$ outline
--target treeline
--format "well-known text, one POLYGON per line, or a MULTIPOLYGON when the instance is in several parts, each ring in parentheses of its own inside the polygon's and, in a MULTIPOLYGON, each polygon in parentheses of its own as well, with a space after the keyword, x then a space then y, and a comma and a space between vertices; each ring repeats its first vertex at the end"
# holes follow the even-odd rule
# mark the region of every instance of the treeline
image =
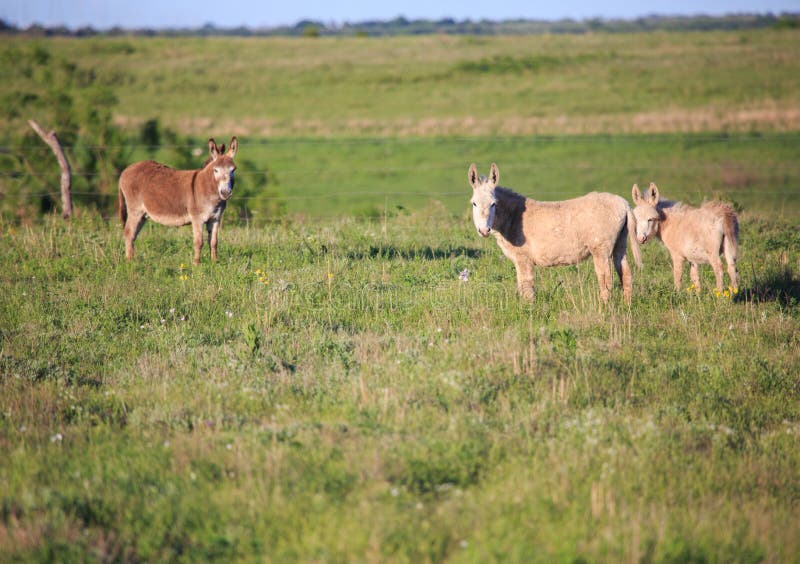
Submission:
POLYGON ((580 20, 566 19, 552 21, 521 19, 496 21, 484 20, 474 21, 469 19, 460 21, 449 18, 437 20, 397 18, 384 21, 365 21, 357 23, 327 24, 321 21, 303 20, 291 26, 267 27, 218 27, 210 23, 198 28, 149 28, 131 29, 118 27, 102 30, 86 27, 73 29, 63 26, 45 27, 37 24, 22 29, 0 19, 0 34, 22 34, 32 36, 69 36, 73 37, 130 35, 153 36, 370 36, 446 34, 481 35, 565 33, 578 34, 594 32, 621 33, 652 31, 689 31, 736 30, 766 28, 800 28, 800 13, 767 14, 734 14, 722 16, 668 16, 654 15, 632 19, 610 19, 596 18, 580 20))

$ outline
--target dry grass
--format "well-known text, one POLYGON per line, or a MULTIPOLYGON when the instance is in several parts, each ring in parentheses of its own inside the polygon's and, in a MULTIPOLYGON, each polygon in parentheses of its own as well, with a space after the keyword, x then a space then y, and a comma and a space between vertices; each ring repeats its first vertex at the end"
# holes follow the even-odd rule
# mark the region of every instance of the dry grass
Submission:
MULTIPOLYGON (((331 138, 341 137, 342 132, 358 136, 399 137, 454 136, 491 136, 560 135, 701 133, 711 131, 738 133, 755 131, 768 132, 791 132, 800 130, 800 108, 766 105, 730 111, 711 107, 694 109, 671 108, 660 111, 598 115, 591 116, 567 115, 541 117, 525 116, 484 117, 480 116, 450 117, 392 118, 385 119, 355 118, 338 121, 322 119, 279 119, 250 117, 242 119, 186 118, 174 123, 178 129, 192 135, 202 137, 209 131, 229 131, 239 136, 272 137, 308 136, 331 138)), ((119 115, 114 119, 118 125, 128 128, 139 127, 144 120, 131 116, 119 115)))

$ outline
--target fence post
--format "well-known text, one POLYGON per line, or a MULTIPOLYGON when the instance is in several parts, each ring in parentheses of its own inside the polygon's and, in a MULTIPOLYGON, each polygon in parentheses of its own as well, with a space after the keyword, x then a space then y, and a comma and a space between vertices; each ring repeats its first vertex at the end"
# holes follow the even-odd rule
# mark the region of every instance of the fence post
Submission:
POLYGON ((45 132, 35 120, 28 120, 29 124, 42 139, 53 151, 58 161, 61 171, 61 180, 62 218, 70 218, 72 214, 71 181, 71 168, 58 139, 55 131, 45 132))

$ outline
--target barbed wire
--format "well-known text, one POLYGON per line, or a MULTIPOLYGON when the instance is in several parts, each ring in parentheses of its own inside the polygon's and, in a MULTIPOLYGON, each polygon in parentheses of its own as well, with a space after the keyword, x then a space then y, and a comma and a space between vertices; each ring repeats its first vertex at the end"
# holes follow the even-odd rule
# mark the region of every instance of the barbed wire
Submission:
MULTIPOLYGON (((477 144, 518 142, 522 140, 527 142, 540 144, 569 142, 574 143, 619 142, 625 143, 658 142, 724 142, 728 143, 761 142, 800 143, 800 132, 738 133, 688 133, 680 132, 659 134, 614 133, 547 135, 512 135, 485 137, 447 136, 371 137, 346 137, 342 138, 324 137, 284 137, 244 141, 240 138, 238 142, 240 150, 245 147, 266 147, 272 145, 321 145, 325 144, 346 145, 398 145, 426 143, 444 141, 451 143, 477 144)), ((156 145, 136 143, 97 145, 61 145, 66 151, 104 151, 112 149, 128 149, 149 151, 182 149, 201 150, 205 155, 207 137, 197 143, 164 144, 156 145)), ((0 145, 0 152, 41 149, 40 144, 17 146, 0 145)), ((220 141, 227 143, 229 139, 220 137, 220 141)))
MULTIPOLYGON (((282 201, 292 201, 362 197, 410 197, 435 199, 439 197, 444 198, 456 197, 468 199, 469 190, 445 191, 437 191, 421 192, 399 191, 367 191, 351 192, 307 193, 300 195, 282 195, 278 194, 247 196, 238 196, 234 194, 230 202, 234 203, 239 200, 282 201)), ((800 195, 800 184, 795 188, 780 190, 758 190, 754 195, 800 195)), ((25 193, 14 194, 18 197, 36 199, 61 194, 55 187, 52 191, 47 192, 25 193)), ((99 198, 117 198, 116 192, 108 194, 93 192, 71 191, 72 196, 85 196, 99 198)), ((537 195, 548 194, 563 194, 563 190, 559 189, 535 190, 537 195)), ((729 193, 734 194, 736 190, 728 190, 729 193)), ((681 193, 688 193, 684 189, 681 193)))
MULTIPOLYGON (((646 142, 713 142, 738 143, 758 141, 768 141, 800 145, 800 133, 774 134, 752 135, 702 134, 683 134, 674 136, 622 134, 618 135, 604 134, 582 136, 572 135, 547 135, 524 137, 507 136, 493 137, 488 141, 498 144, 523 140, 529 143, 543 144, 567 142, 571 143, 646 142)), ((323 145, 393 145, 400 146, 434 142, 441 140, 450 143, 465 143, 486 144, 488 139, 479 137, 442 137, 398 138, 366 137, 337 139, 317 138, 296 138, 262 139, 239 143, 240 148, 306 144, 323 145)), ((650 171, 671 170, 675 168, 674 164, 639 166, 603 164, 598 165, 530 163, 504 163, 507 170, 589 170, 608 171, 623 170, 650 171)), ((274 174, 281 176, 333 176, 341 174, 352 174, 352 168, 310 167, 274 169, 263 168, 239 170, 238 175, 244 178, 274 174)), ((199 159, 205 155, 204 145, 182 143, 153 146, 144 144, 120 144, 101 146, 87 146, 81 145, 63 146, 69 152, 98 152, 121 149, 145 149, 151 152, 160 149, 191 149, 199 159)), ((773 171, 779 173, 800 170, 800 159, 797 165, 782 164, 778 165, 763 164, 751 165, 728 162, 711 162, 682 164, 681 169, 700 170, 712 168, 722 168, 733 170, 773 171)), ((411 171, 428 171, 458 169, 464 165, 464 161, 408 166, 359 167, 359 172, 378 174, 393 174, 411 171)), ((0 146, 0 153, 12 154, 27 150, 45 152, 48 148, 38 145, 17 147, 0 146)), ((89 179, 108 175, 104 172, 73 170, 73 175, 89 179)), ((4 178, 27 175, 18 171, 0 170, 0 178, 4 178)), ((41 172, 36 175, 44 179, 60 177, 60 172, 56 170, 50 172, 41 172)))
MULTIPOLYGON (((585 170, 612 171, 625 170, 646 171, 675 170, 675 164, 639 166, 611 165, 596 166, 592 165, 512 164, 503 164, 506 170, 585 170)), ((291 176, 321 176, 352 175, 352 169, 341 168, 333 169, 267 169, 245 170, 237 169, 237 177, 248 178, 272 174, 280 177, 291 176)), ((715 168, 730 170, 744 170, 785 172, 800 171, 800 158, 795 165, 751 165, 730 163, 682 164, 680 168, 684 170, 704 170, 715 168)), ((362 173, 384 174, 401 173, 412 171, 460 170, 466 160, 456 164, 384 167, 359 167, 358 171, 362 173)), ((72 170, 73 177, 91 178, 106 176, 104 172, 86 172, 72 170)), ((0 171, 0 177, 14 177, 29 176, 28 172, 0 171)), ((36 175, 42 178, 59 178, 61 174, 58 170, 51 172, 41 172, 36 175)))
MULTIPOLYGON (((284 202, 357 198, 374 202, 386 198, 431 199, 465 198, 469 190, 372 190, 338 191, 334 180, 343 176, 352 176, 352 167, 296 167, 283 169, 246 169, 237 171, 237 176, 248 181, 273 175, 273 180, 265 183, 266 189, 272 191, 262 195, 234 196, 234 201, 284 202), (300 179, 306 177, 320 177, 328 183, 327 189, 318 185, 297 185, 275 182, 274 177, 300 179)), ((770 140, 800 145, 800 134, 780 134, 751 136, 707 135, 687 134, 673 137, 653 135, 535 136, 523 138, 528 142, 541 143, 566 141, 587 143, 608 142, 712 142, 742 142, 770 140)), ((506 170, 533 171, 537 170, 606 171, 625 171, 629 174, 658 175, 660 171, 672 171, 676 166, 672 163, 659 165, 565 164, 511 162, 502 164, 506 170)), ((294 145, 298 144, 333 145, 371 144, 376 145, 409 145, 420 142, 431 142, 438 138, 373 138, 340 139, 267 139, 240 143, 240 147, 268 147, 272 145, 294 145)), ((348 185, 374 185, 375 181, 368 176, 403 175, 416 172, 453 170, 460 171, 466 166, 467 159, 417 165, 377 166, 358 167, 361 177, 355 181, 349 180, 348 185)), ((681 170, 697 170, 768 171, 773 174, 800 174, 800 158, 793 163, 770 164, 762 162, 754 165, 732 162, 698 162, 680 165, 681 170)), ((754 195, 794 197, 800 193, 800 181, 796 186, 769 190, 758 190, 751 186, 712 188, 713 192, 724 192, 734 198, 745 190, 754 195)), ((520 137, 471 138, 448 138, 442 138, 449 143, 490 143, 519 142, 520 137)), ((193 144, 179 144, 154 146, 133 144, 98 147, 93 149, 121 148, 179 149, 198 148, 193 144)), ((525 194, 538 198, 551 195, 563 196, 564 188, 529 188, 525 194)), ((52 190, 29 193, 14 189, 16 198, 27 199, 50 197, 57 198, 57 187, 52 190)), ((73 196, 106 199, 117 199, 116 189, 108 193, 73 191, 73 196)), ((102 172, 73 170, 73 177, 89 179, 116 175, 102 172)), ((35 174, 40 181, 60 179, 60 171, 54 170, 35 174)), ((33 176, 28 172, 0 171, 0 178, 23 178, 33 176)), ((696 190, 676 190, 677 195, 697 192, 696 190)), ((202 151, 195 151, 198 161, 205 155, 202 151)), ((617 191, 625 194, 630 188, 626 186, 617 191)), ((43 146, 36 145, 36 151, 47 151, 43 146)), ((8 148, 0 146, 0 152, 10 152, 8 148)), ((79 146, 84 151, 93 147, 79 146)), ((607 189, 601 185, 596 189, 607 189)))

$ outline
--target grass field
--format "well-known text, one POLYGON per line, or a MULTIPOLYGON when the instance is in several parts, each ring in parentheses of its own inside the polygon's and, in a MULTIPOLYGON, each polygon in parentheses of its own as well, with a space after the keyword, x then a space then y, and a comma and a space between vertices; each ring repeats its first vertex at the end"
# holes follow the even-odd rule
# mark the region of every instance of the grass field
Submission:
POLYGON ((16 52, 38 46, 98 72, 119 98, 117 122, 134 126, 152 117, 179 131, 200 136, 237 134, 244 137, 273 137, 366 135, 370 136, 499 135, 737 131, 798 131, 800 120, 800 30, 763 30, 737 32, 556 35, 489 37, 433 36, 380 38, 253 39, 243 38, 116 38, 35 40, 9 37, 0 48, 3 75, 10 80, 0 81, 0 98, 25 91, 25 74, 14 64, 16 52))
MULTIPOLYGON (((191 230, 147 224, 137 241, 137 261, 125 263, 120 225, 76 200, 79 214, 69 223, 48 215, 28 226, 0 222, 0 561, 151 561, 155 560, 380 561, 793 562, 800 553, 800 115, 798 31, 515 37, 407 37, 383 39, 10 39, 2 43, 0 97, 17 95, 13 51, 40 44, 107 77, 120 101, 116 120, 131 130, 150 117, 195 139, 241 137, 236 197, 284 205, 284 214, 255 213, 246 224, 227 211, 217 262, 191 267, 191 230), (617 283, 608 306, 600 307, 592 263, 537 271, 534 301, 516 298, 514 270, 493 241, 479 238, 469 220, 467 168, 474 160, 484 174, 493 160, 500 165, 502 183, 537 199, 561 199, 600 189, 630 197, 631 184, 657 182, 664 195, 697 203, 719 197, 736 203, 742 225, 739 293, 716 297, 707 266, 702 294, 673 291, 668 253, 656 242, 643 247, 645 270, 634 272, 634 303, 626 308, 617 283)), ((145 158, 144 148, 131 141, 131 158, 145 158)))
POLYGON ((220 262, 189 269, 189 231, 149 227, 140 237, 138 263, 124 264, 119 229, 90 218, 3 233, 2 398, 0 421, 2 500, 1 545, 6 557, 26 560, 207 558, 361 560, 513 560, 790 561, 800 552, 798 493, 800 430, 798 240, 790 225, 753 219, 743 221, 742 290, 732 299, 672 292, 667 255, 660 246, 645 246, 646 270, 637 276, 632 309, 623 306, 618 286, 608 309, 599 308, 591 265, 539 271, 537 299, 526 305, 514 297, 513 269, 490 241, 479 240, 467 224, 434 211, 378 221, 290 222, 272 229, 224 228, 220 262))

